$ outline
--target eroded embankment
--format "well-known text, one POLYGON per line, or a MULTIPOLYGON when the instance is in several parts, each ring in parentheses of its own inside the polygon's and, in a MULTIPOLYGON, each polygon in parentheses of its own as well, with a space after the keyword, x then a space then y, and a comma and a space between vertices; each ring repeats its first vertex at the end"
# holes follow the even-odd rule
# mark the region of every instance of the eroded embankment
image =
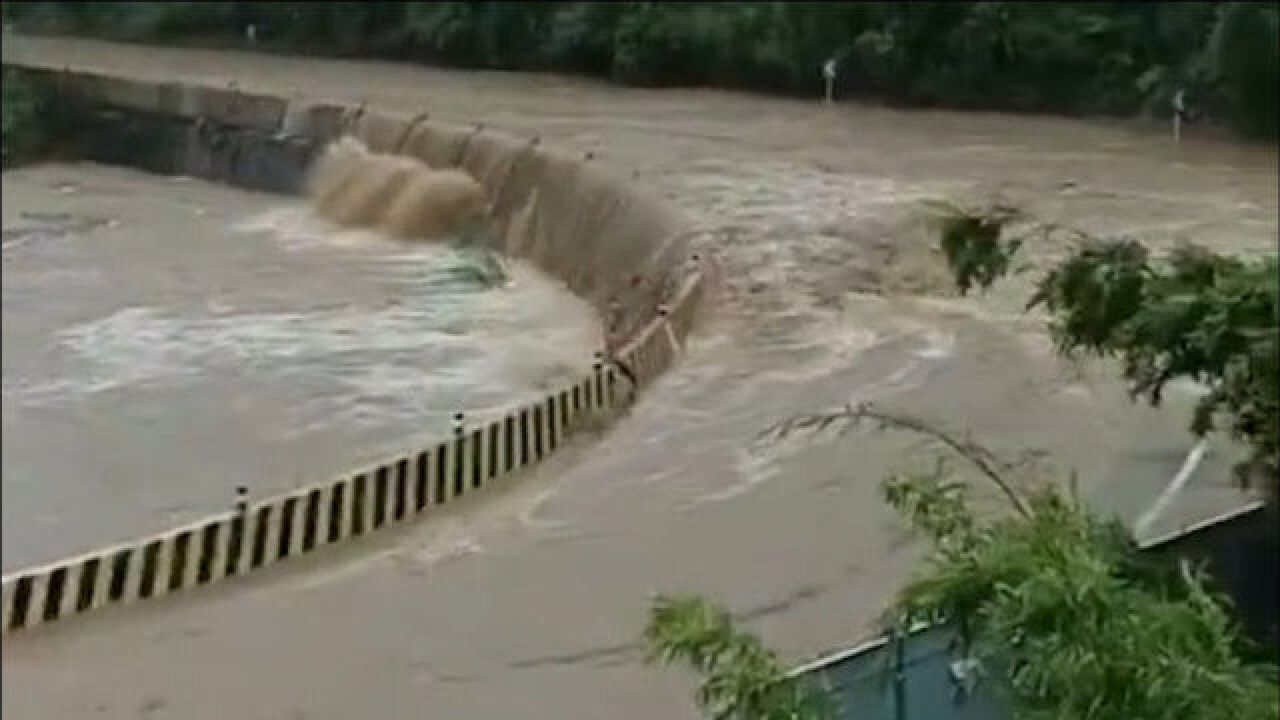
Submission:
MULTIPOLYGON (((488 417, 459 417, 453 438, 432 447, 412 450, 324 484, 313 484, 151 537, 8 575, 4 580, 4 629, 18 629, 103 606, 148 598, 233 576, 410 518, 539 461, 561 447, 574 432, 633 400, 635 391, 669 366, 691 328, 699 296, 701 264, 689 254, 678 216, 655 201, 568 155, 476 127, 468 129, 340 105, 290 104, 278 98, 229 89, 137 81, 88 73, 9 68, 77 114, 72 145, 85 159, 224 182, 253 189, 297 193, 321 147, 340 136, 354 136, 372 152, 417 157, 433 169, 455 169, 474 178, 484 189, 490 211, 488 237, 496 250, 533 262, 598 308, 605 326, 605 357, 581 378, 539 401, 488 417)), ((435 199, 409 192, 409 201, 421 204, 435 199)), ((378 182, 355 187, 358 192, 378 192, 378 182)), ((414 208, 393 208, 404 219, 414 208)))

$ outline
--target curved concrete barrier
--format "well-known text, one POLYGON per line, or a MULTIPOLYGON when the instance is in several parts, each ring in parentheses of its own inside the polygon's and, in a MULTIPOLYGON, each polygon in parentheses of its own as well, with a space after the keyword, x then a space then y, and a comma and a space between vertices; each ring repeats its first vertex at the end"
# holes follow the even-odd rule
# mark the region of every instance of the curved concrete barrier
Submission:
POLYGON ((481 490, 555 452, 591 418, 607 419, 674 363, 693 326, 702 291, 702 266, 697 256, 689 254, 682 218, 663 205, 575 156, 477 127, 468 128, 436 123, 425 112, 411 118, 321 102, 300 104, 226 88, 151 83, 85 72, 8 65, 86 112, 83 150, 88 158, 269 190, 296 192, 317 149, 345 132, 356 135, 373 151, 412 155, 435 167, 462 168, 483 185, 490 196, 501 251, 530 260, 596 306, 608 328, 606 345, 582 379, 532 404, 516 407, 468 431, 460 417, 452 437, 428 448, 405 452, 369 468, 236 508, 169 531, 3 576, 2 633, 25 629, 108 606, 134 603, 236 577, 327 546, 418 518, 455 499, 481 490), (146 146, 150 152, 130 155, 133 146, 146 146))

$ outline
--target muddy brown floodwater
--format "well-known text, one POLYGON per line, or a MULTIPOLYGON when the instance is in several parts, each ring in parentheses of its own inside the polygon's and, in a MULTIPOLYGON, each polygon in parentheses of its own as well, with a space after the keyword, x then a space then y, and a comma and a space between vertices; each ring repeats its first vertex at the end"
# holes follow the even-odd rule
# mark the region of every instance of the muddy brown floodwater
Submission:
MULTIPOLYGON (((765 425, 790 414, 863 398, 973 433, 998 450, 1044 449, 1058 470, 1078 469, 1084 494, 1100 509, 1133 518, 1157 496, 1192 444, 1184 426, 1194 387, 1176 391, 1161 411, 1129 404, 1108 366, 1064 364, 1053 357, 1039 319, 1018 314, 1021 288, 1015 282, 980 300, 953 299, 916 215, 922 197, 977 197, 998 191, 1042 218, 1098 232, 1128 232, 1164 248, 1181 235, 1226 251, 1251 254, 1275 249, 1276 152, 1196 138, 1174 147, 1166 136, 1129 126, 988 114, 898 111, 853 105, 830 106, 709 91, 640 91, 545 76, 440 71, 406 66, 149 48, 57 39, 8 38, 3 57, 148 77, 238 83, 246 89, 357 101, 548 138, 580 149, 682 207, 703 231, 697 242, 727 269, 716 312, 692 342, 686 357, 609 434, 565 453, 509 491, 393 536, 201 594, 67 624, 4 643, 5 718, 393 718, 408 717, 693 718, 688 676, 645 668, 637 643, 650 590, 710 592, 740 612, 788 659, 797 660, 863 637, 910 568, 916 550, 878 499, 877 482, 889 469, 928 458, 908 437, 855 434, 836 442, 753 449, 751 440, 765 425)), ((1242 500, 1224 481, 1230 450, 1218 444, 1156 532, 1228 508, 1242 500)), ((1031 249, 1041 263, 1065 249, 1041 244, 1031 249)))
POLYGON ((28 167, 3 173, 3 380, 4 568, 11 571, 179 525, 228 507, 239 484, 257 498, 323 480, 410 446, 447 436, 454 411, 483 415, 572 380, 591 365, 600 325, 587 303, 523 263, 507 263, 509 277, 489 279, 480 253, 440 243, 399 243, 372 233, 338 231, 314 217, 304 201, 251 193, 186 178, 165 178, 124 169, 84 164, 28 167))

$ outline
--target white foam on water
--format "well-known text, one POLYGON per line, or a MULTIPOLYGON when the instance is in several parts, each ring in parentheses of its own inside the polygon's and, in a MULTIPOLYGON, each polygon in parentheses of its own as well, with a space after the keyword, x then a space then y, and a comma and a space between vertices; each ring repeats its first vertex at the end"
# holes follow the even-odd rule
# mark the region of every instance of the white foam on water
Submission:
MULTIPOLYGON (((318 248, 390 248, 398 246, 389 239, 373 231, 358 229, 340 229, 314 215, 306 205, 300 202, 276 208, 251 216, 232 225, 232 231, 244 235, 264 235, 272 237, 284 248, 291 251, 306 251, 318 248)), ((431 246, 419 246, 423 257, 431 250, 431 246)))
POLYGON ((40 402, 131 387, 152 389, 191 383, 206 374, 263 374, 270 378, 309 369, 330 376, 363 404, 375 403, 403 418, 420 413, 440 385, 482 388, 489 394, 525 391, 548 376, 562 376, 588 366, 588 358, 575 358, 571 348, 591 347, 580 326, 530 332, 538 318, 529 315, 547 304, 537 291, 538 284, 522 284, 520 293, 503 287, 473 298, 466 307, 451 308, 438 297, 431 302, 373 308, 340 307, 288 313, 225 313, 215 303, 208 313, 179 315, 163 308, 129 307, 97 320, 68 327, 56 335, 60 345, 85 364, 82 373, 32 387, 14 388, 6 381, 6 392, 25 392, 24 402, 40 402))
MULTIPOLYGON (((56 331, 50 341, 72 367, 53 376, 4 377, 4 400, 28 407, 72 404, 95 394, 127 390, 153 391, 201 383, 204 379, 246 376, 255 381, 324 383, 324 393, 299 393, 288 428, 279 432, 280 439, 296 438, 347 418, 359 425, 405 423, 450 413, 457 404, 477 412, 568 381, 590 368, 592 350, 599 346, 600 325, 588 305, 559 283, 520 261, 502 261, 503 282, 491 285, 494 263, 481 267, 479 249, 459 249, 444 243, 405 243, 366 230, 338 228, 316 216, 301 202, 254 212, 231 225, 230 252, 258 262, 236 278, 203 280, 187 294, 214 291, 204 298, 190 297, 175 305, 132 304, 56 331)), ((24 286, 44 276, 23 270, 24 286)))

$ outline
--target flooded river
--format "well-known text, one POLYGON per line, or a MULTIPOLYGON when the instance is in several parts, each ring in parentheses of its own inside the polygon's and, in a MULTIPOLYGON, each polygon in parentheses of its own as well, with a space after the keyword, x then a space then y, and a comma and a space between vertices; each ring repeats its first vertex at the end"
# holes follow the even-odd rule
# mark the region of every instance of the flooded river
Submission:
POLYGON ((453 412, 482 413, 521 400, 590 366, 599 331, 590 308, 556 283, 519 263, 506 263, 507 278, 478 251, 441 244, 404 245, 366 232, 336 231, 313 217, 302 201, 256 194, 184 178, 168 178, 94 165, 47 165, 3 173, 3 386, 4 566, 6 570, 158 530, 228 505, 238 484, 262 495, 320 479, 447 433, 453 412))
MULTIPOLYGON (((680 364, 601 440, 558 456, 505 494, 302 570, 263 574, 222 593, 199 594, 4 644, 5 718, 257 718, 548 717, 695 718, 688 675, 647 668, 638 644, 650 591, 706 592, 726 602, 790 662, 863 638, 912 567, 918 551, 880 499, 876 485, 889 470, 931 457, 912 438, 857 432, 837 442, 754 449, 751 439, 776 419, 848 401, 869 400, 973 436, 1002 454, 1044 449, 1060 479, 1078 469, 1083 492, 1101 510, 1133 519, 1157 497, 1194 442, 1185 430, 1195 388, 1174 390, 1160 411, 1129 403, 1111 365, 1061 363, 1045 339, 1042 320, 1019 313, 1026 289, 1013 282, 982 298, 955 299, 916 215, 921 198, 975 198, 998 192, 1040 217, 1093 231, 1133 234, 1161 248, 1186 237, 1229 252, 1275 251, 1277 179, 1275 150, 1191 137, 1175 147, 1166 133, 1129 125, 976 113, 908 112, 851 104, 833 106, 706 90, 635 90, 552 76, 448 71, 401 65, 140 47, 74 40, 18 38, 5 41, 4 57, 171 81, 184 79, 345 101, 487 126, 595 153, 597 163, 680 206, 701 231, 694 241, 727 269, 714 308, 680 364)), ((1239 504, 1241 496, 1225 481, 1230 452, 1216 444, 1181 498, 1154 530, 1165 531, 1239 504)), ((1051 242, 1034 244, 1026 257, 1041 265, 1066 249, 1051 242)))

